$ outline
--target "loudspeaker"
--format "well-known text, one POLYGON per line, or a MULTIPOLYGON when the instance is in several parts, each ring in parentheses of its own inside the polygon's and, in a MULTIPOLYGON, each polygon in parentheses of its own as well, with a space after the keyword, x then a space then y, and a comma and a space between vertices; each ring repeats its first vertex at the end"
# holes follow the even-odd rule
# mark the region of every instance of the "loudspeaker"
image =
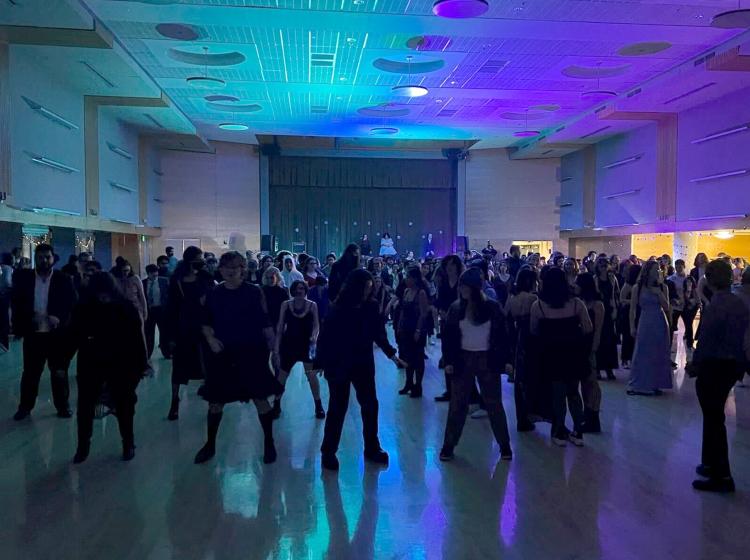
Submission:
POLYGON ((297 254, 304 253, 306 249, 306 243, 304 242, 293 242, 292 245, 292 252, 297 254))
POLYGON ((261 246, 260 248, 261 252, 275 253, 277 249, 276 248, 276 239, 274 235, 270 234, 265 234, 261 236, 261 246))
POLYGON ((461 254, 469 248, 469 242, 468 237, 464 236, 455 236, 454 245, 454 250, 457 254, 461 254))

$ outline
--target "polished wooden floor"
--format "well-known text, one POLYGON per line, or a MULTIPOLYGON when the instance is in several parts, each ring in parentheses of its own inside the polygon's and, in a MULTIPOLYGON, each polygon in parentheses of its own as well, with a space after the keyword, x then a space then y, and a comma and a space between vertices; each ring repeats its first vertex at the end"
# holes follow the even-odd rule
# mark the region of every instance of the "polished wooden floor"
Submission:
MULTIPOLYGON (((279 461, 270 467, 262 465, 260 429, 252 406, 232 405, 225 412, 215 460, 196 467, 191 460, 203 442, 206 406, 192 384, 184 391, 180 421, 167 422, 170 362, 156 360, 157 375, 140 383, 136 422, 137 457, 129 464, 119 461, 119 438, 114 418, 97 421, 91 457, 83 466, 70 463, 75 447, 75 420, 56 419, 50 400, 48 376, 43 377, 40 400, 30 420, 18 424, 10 419, 17 405, 21 349, 17 344, 0 359, 0 537, 1 560, 30 559, 333 559, 337 560, 400 559, 740 559, 750 558, 750 388, 736 388, 727 406, 732 462, 739 491, 729 496, 696 493, 690 485, 699 454, 701 416, 694 393, 694 382, 677 369, 674 391, 659 398, 625 396, 626 371, 618 372, 618 382, 603 383, 603 434, 587 436, 585 448, 557 448, 550 443, 547 424, 532 434, 517 434, 511 421, 514 461, 501 463, 486 420, 469 419, 454 463, 442 464, 438 459, 447 407, 431 400, 443 387, 436 346, 431 348, 424 400, 412 400, 395 394, 402 380, 392 364, 378 352, 378 383, 382 445, 392 455, 389 469, 378 469, 362 461, 359 411, 353 396, 342 442, 340 474, 321 473, 318 455, 323 423, 314 419, 312 402, 304 376, 296 369, 290 379, 282 418, 275 424, 279 461)), ((509 419, 513 418, 512 386, 503 381, 504 400, 509 419)))

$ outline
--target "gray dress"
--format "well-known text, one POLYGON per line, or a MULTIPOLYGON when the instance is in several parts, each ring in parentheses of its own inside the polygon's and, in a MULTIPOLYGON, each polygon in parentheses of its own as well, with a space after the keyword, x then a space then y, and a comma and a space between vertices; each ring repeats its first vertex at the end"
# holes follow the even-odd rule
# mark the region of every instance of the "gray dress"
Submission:
POLYGON ((631 365, 631 376, 628 389, 641 392, 651 392, 657 389, 672 389, 672 373, 670 351, 671 339, 668 321, 660 303, 658 295, 649 290, 639 293, 640 318, 637 325, 637 332, 634 352, 631 365))

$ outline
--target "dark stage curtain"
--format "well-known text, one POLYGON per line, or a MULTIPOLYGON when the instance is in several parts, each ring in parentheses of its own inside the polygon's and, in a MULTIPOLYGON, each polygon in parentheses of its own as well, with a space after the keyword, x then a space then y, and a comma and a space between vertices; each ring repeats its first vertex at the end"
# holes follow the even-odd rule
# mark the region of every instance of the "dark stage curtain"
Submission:
POLYGON ((412 249, 417 258, 421 257, 424 237, 431 231, 437 255, 445 254, 451 250, 455 229, 455 163, 447 160, 430 160, 282 157, 270 158, 269 167, 271 232, 277 237, 280 249, 292 249, 294 242, 305 242, 307 253, 322 259, 331 250, 339 256, 348 243, 358 242, 364 233, 369 235, 373 256, 379 252, 381 234, 386 231, 390 233, 400 256, 412 249))

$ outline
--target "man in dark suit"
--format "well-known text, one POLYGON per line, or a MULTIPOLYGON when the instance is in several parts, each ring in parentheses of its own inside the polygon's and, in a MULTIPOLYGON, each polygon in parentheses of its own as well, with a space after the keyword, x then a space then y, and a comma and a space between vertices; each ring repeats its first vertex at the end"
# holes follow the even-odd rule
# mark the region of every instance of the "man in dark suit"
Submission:
POLYGON ((148 307, 148 312, 144 327, 147 346, 147 357, 150 361, 155 345, 155 330, 158 325, 160 336, 160 349, 165 358, 170 357, 168 333, 165 328, 166 322, 165 317, 169 287, 169 279, 160 275, 157 265, 151 264, 146 267, 147 278, 143 280, 143 288, 148 307))
POLYGON ((15 274, 11 299, 13 327, 15 335, 23 338, 23 371, 21 381, 21 396, 19 406, 13 419, 20 420, 28 417, 35 404, 41 376, 46 365, 50 368, 53 399, 59 418, 70 418, 72 414, 69 405, 68 367, 71 359, 67 337, 71 313, 77 299, 76 292, 70 277, 59 271, 54 270, 55 256, 52 246, 43 243, 37 246, 35 252, 35 269, 18 269, 15 274))

